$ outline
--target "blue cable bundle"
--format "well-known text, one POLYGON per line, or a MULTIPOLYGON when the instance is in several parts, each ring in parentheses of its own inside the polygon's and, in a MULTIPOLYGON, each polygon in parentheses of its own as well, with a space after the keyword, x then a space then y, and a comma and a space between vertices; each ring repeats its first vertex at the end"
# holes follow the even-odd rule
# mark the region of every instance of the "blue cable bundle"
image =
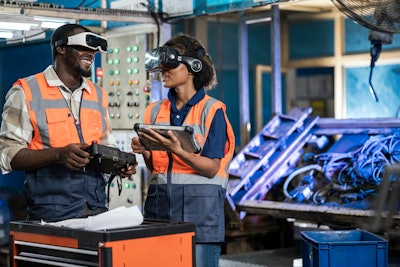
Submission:
POLYGON ((358 148, 346 153, 322 153, 314 155, 307 154, 307 158, 312 164, 303 167, 295 170, 287 177, 283 185, 283 193, 289 199, 301 202, 312 201, 317 204, 322 204, 330 201, 347 204, 358 200, 362 200, 369 196, 375 196, 378 186, 383 178, 385 167, 400 163, 400 133, 396 133, 388 136, 378 135, 370 137, 368 141, 358 148), (305 174, 298 184, 293 190, 289 190, 290 185, 299 174, 305 174))

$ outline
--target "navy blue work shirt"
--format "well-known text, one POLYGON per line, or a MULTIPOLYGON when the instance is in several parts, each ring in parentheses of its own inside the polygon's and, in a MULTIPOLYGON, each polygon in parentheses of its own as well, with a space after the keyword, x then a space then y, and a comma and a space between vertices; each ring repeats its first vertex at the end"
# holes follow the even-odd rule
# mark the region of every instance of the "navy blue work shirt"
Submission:
MULTIPOLYGON (((200 154, 209 158, 223 158, 225 145, 227 138, 225 117, 222 109, 218 109, 212 121, 208 136, 203 148, 200 154)), ((193 106, 202 100, 205 96, 205 92, 204 88, 199 89, 193 97, 179 110, 177 109, 175 100, 176 96, 175 88, 171 88, 168 94, 168 98, 171 103, 170 124, 173 126, 181 126, 185 119, 192 106, 193 106)))

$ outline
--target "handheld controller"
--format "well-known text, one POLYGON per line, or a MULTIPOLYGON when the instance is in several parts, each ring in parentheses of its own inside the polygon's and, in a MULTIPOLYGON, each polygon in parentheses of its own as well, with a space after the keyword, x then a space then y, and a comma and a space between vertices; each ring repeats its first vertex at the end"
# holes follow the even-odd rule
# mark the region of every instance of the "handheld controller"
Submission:
POLYGON ((118 174, 120 169, 132 165, 136 164, 136 158, 134 154, 121 151, 117 148, 107 146, 103 145, 99 145, 96 141, 91 143, 93 144, 86 148, 85 151, 89 152, 93 158, 92 158, 90 162, 86 167, 87 169, 97 171, 108 174, 118 174))

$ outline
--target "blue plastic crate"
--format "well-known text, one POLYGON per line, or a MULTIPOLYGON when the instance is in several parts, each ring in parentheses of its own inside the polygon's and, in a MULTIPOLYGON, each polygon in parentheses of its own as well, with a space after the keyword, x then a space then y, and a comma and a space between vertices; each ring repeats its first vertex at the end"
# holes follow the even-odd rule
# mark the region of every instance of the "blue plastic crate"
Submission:
POLYGON ((352 230, 350 231, 305 231, 301 232, 302 240, 302 251, 303 267, 377 267, 388 267, 388 241, 379 236, 364 230, 352 230))

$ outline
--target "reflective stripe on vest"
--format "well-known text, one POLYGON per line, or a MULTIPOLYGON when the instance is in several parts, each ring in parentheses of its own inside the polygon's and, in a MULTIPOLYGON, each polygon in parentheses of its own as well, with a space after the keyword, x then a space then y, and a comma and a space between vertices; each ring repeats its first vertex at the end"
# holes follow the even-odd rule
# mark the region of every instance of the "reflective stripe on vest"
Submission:
MULTIPOLYGON (((173 159, 172 176, 171 182, 177 184, 218 184, 225 188, 228 180, 228 168, 234 152, 234 134, 230 123, 226 115, 226 108, 223 103, 207 95, 200 101, 200 102, 191 108, 183 124, 189 126, 193 127, 197 142, 202 149, 206 140, 213 119, 216 111, 221 108, 224 113, 227 126, 227 141, 225 145, 225 156, 221 160, 220 168, 216 176, 212 179, 198 175, 196 171, 175 155, 172 154, 173 159)), ((170 101, 166 99, 154 103, 146 109, 145 119, 145 123, 150 123, 170 125, 170 101)), ((160 184, 167 183, 168 157, 166 151, 152 151, 153 167, 153 174, 151 182, 160 184)))
POLYGON ((81 142, 90 143, 95 140, 98 141, 104 136, 110 127, 106 120, 107 112, 107 100, 104 96, 105 90, 101 88, 89 81, 88 82, 91 89, 91 95, 85 89, 82 95, 82 99, 79 113, 80 119, 80 125, 82 128, 82 133, 79 132, 76 124, 67 104, 58 87, 48 86, 43 73, 40 73, 15 82, 23 88, 26 98, 27 105, 34 131, 33 138, 29 145, 30 149, 39 149, 51 147, 61 147, 73 143, 77 143, 81 142))

